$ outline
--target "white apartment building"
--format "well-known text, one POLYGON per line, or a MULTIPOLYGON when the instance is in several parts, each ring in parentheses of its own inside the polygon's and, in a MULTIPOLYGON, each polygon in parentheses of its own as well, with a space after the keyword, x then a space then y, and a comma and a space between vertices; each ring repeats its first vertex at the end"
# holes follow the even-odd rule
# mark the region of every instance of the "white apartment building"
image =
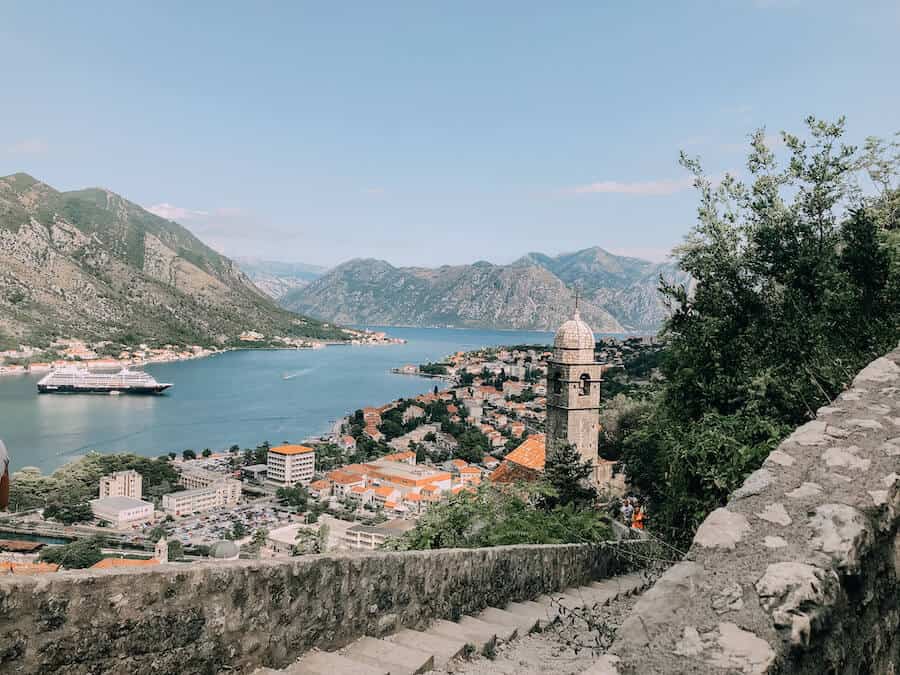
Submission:
POLYGON ((216 508, 236 505, 240 500, 242 492, 241 482, 233 479, 223 479, 206 487, 165 494, 162 498, 162 508, 168 515, 181 516, 216 508))
POLYGON ((284 485, 308 484, 312 481, 315 469, 315 452, 313 448, 299 445, 284 445, 269 449, 267 460, 267 480, 284 485))
POLYGON ((152 521, 154 514, 154 508, 152 503, 124 496, 110 496, 90 501, 91 510, 96 518, 110 523, 115 527, 120 528, 132 523, 142 523, 152 521))
POLYGON ((341 547, 352 550, 377 550, 387 539, 397 537, 416 526, 412 520, 395 519, 376 526, 370 526, 359 524, 352 526, 344 532, 341 538, 341 547))
POLYGON ((226 475, 222 473, 200 468, 183 469, 179 481, 181 485, 190 490, 193 489, 205 488, 226 479, 226 475))
POLYGON ((99 499, 110 497, 125 497, 140 500, 142 496, 142 478, 141 474, 134 470, 128 470, 126 471, 120 471, 100 478, 99 487, 99 499))

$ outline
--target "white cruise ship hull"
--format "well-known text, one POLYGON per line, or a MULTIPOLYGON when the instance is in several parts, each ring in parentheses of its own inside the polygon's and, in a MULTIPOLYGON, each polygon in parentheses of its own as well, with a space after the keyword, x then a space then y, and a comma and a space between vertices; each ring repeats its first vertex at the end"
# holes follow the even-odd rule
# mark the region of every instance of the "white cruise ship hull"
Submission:
POLYGON ((39 393, 64 393, 87 394, 109 394, 113 393, 128 394, 141 394, 145 395, 160 394, 172 386, 170 383, 146 386, 140 385, 118 386, 64 384, 66 385, 40 384, 40 382, 37 386, 39 393))
POLYGON ((64 367, 52 371, 37 383, 38 393, 77 394, 160 394, 172 386, 168 383, 159 383, 150 375, 144 372, 124 369, 117 373, 98 373, 77 367, 64 367))

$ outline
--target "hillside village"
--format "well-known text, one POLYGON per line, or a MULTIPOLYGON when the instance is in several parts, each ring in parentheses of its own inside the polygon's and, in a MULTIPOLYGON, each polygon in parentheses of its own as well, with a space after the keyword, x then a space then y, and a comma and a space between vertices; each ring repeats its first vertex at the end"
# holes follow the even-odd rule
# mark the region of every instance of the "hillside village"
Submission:
MULTIPOLYGON (((426 394, 359 410, 339 422, 330 434, 303 444, 270 446, 267 442, 254 449, 196 453, 192 451, 143 462, 164 463, 169 480, 163 488, 147 487, 139 471, 127 468, 100 477, 92 494, 80 505, 57 510, 24 508, 5 523, 19 531, 68 536, 84 542, 101 535, 105 540, 94 566, 148 565, 165 560, 181 560, 289 557, 307 552, 375 550, 412 527, 432 505, 491 486, 541 477, 546 457, 547 371, 553 351, 536 344, 454 353, 437 364, 411 364, 394 369, 401 374, 438 376, 441 384, 426 394)), ((654 337, 600 340, 595 353, 611 379, 629 364, 661 349, 654 337)), ((0 558, 11 572, 55 571, 54 563, 42 562, 38 545, 26 552, 16 548, 17 544, 0 542, 0 558)), ((599 459, 600 490, 605 500, 624 493, 624 480, 612 461, 599 459)), ((85 344, 67 345, 67 353, 91 360, 85 344)), ((139 357, 166 358, 156 352, 139 357)))

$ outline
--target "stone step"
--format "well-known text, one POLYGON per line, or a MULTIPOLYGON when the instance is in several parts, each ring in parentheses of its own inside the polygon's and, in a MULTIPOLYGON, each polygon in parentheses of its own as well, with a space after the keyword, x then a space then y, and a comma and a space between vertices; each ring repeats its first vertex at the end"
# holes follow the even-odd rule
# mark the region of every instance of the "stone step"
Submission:
POLYGON ((408 647, 426 651, 433 654, 435 667, 442 668, 449 662, 466 654, 468 642, 464 637, 454 638, 408 629, 403 629, 398 632, 386 637, 385 640, 408 647))
POLYGON ((517 636, 517 628, 514 626, 505 625, 468 616, 463 616, 457 624, 464 627, 469 626, 477 630, 482 630, 495 635, 499 639, 503 641, 509 641, 513 639, 517 636))
POLYGON ((389 675, 390 671, 386 668, 372 666, 343 656, 337 653, 333 653, 317 651, 310 651, 293 664, 282 670, 277 672, 288 675, 389 675))
POLYGON ((489 629, 479 628, 474 628, 469 624, 463 625, 459 623, 442 620, 435 620, 428 629, 426 633, 454 640, 462 639, 472 646, 475 652, 484 653, 485 649, 494 645, 497 639, 497 634, 489 629))
POLYGON ((354 661, 384 670, 392 675, 415 675, 426 672, 434 668, 434 657, 432 653, 371 637, 363 637, 342 650, 341 655, 354 661))
POLYGON ((517 635, 521 637, 528 634, 537 627, 539 621, 533 617, 518 615, 502 609, 490 607, 484 610, 474 618, 487 622, 516 627, 517 635))
POLYGON ((649 585, 649 581, 644 574, 637 573, 630 573, 632 574, 621 575, 612 579, 618 583, 620 588, 620 594, 630 595, 643 590, 649 585))
POLYGON ((574 599, 578 606, 583 606, 604 605, 618 594, 614 591, 608 591, 604 589, 598 589, 591 586, 582 586, 568 589, 563 593, 564 597, 574 599))
POLYGON ((547 607, 536 602, 532 601, 526 601, 522 602, 510 602, 504 610, 517 615, 535 619, 539 622, 540 628, 550 623, 556 618, 556 614, 547 607))

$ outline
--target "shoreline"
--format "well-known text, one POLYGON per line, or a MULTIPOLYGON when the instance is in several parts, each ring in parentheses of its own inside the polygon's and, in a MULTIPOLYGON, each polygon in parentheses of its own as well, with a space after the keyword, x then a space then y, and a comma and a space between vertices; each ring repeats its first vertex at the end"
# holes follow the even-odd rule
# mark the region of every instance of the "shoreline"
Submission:
POLYGON ((0 377, 6 377, 45 374, 58 366, 82 366, 91 369, 100 370, 118 368, 143 368, 150 365, 176 363, 209 358, 226 353, 242 351, 311 351, 338 346, 394 346, 406 344, 407 340, 399 338, 391 338, 381 341, 355 342, 351 339, 345 340, 325 340, 312 342, 310 346, 276 345, 268 345, 256 347, 250 345, 242 346, 234 346, 212 349, 201 348, 199 353, 162 358, 154 358, 135 360, 104 358, 88 359, 57 359, 48 363, 40 362, 41 368, 33 369, 32 364, 22 365, 6 365, 0 362, 0 377))

